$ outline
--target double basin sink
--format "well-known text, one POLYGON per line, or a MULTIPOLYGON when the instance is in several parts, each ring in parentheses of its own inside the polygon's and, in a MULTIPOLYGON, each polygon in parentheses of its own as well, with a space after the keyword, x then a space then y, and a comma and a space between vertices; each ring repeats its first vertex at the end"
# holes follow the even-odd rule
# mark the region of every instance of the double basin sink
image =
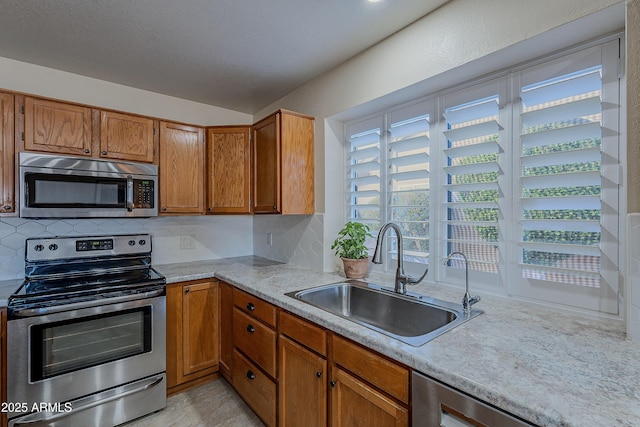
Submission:
POLYGON ((348 281, 287 293, 286 295, 294 298, 399 340, 413 346, 420 346, 484 312, 474 309, 469 313, 464 313, 461 305, 439 300, 413 293, 401 295, 388 288, 374 284, 356 281, 348 281))

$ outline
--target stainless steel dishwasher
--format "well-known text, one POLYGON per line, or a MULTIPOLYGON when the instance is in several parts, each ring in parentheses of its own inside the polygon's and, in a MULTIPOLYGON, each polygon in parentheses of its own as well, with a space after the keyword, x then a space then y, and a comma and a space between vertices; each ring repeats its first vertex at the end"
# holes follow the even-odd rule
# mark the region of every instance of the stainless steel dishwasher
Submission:
POLYGON ((412 427, 517 427, 524 426, 529 427, 533 425, 460 392, 422 374, 414 371, 412 377, 413 412, 412 419, 412 427))

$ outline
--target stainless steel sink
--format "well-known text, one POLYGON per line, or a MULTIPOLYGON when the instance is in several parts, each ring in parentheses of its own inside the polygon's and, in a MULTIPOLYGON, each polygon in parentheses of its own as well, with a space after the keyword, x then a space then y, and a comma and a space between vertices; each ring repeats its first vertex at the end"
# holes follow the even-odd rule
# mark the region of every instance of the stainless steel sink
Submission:
POLYGON ((438 300, 413 293, 402 295, 396 293, 391 289, 374 284, 355 281, 348 281, 287 293, 287 295, 397 339, 413 346, 420 346, 440 335, 482 313, 482 310, 473 310, 468 314, 463 313, 462 305, 438 300))

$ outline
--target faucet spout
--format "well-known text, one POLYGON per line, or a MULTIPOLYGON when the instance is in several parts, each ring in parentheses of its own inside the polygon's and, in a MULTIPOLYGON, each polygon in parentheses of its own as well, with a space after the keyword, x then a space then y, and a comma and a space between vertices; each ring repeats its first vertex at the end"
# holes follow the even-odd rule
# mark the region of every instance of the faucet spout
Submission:
POLYGON ((398 261, 395 279, 395 292, 403 295, 407 293, 406 285, 413 285, 417 284, 425 278, 428 272, 428 267, 422 276, 418 278, 405 274, 403 262, 403 241, 401 228, 397 224, 390 222, 383 225, 379 232, 376 243, 376 246, 372 260, 373 263, 378 264, 382 264, 382 247, 385 235, 388 229, 392 228, 395 232, 398 239, 398 261))
POLYGON ((480 296, 475 296, 471 297, 469 291, 468 268, 468 262, 467 258, 463 253, 458 251, 454 251, 449 254, 444 263, 447 266, 451 258, 455 255, 460 255, 464 259, 465 267, 465 292, 462 303, 464 314, 470 314, 472 305, 480 301, 480 296))

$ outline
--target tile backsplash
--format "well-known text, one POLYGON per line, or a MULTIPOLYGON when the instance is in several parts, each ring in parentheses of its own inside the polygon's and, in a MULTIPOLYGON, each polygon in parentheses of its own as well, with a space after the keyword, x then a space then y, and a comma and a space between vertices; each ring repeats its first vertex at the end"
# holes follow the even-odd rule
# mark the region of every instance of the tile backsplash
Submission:
POLYGON ((323 270, 323 242, 324 218, 322 213, 312 215, 254 215, 254 254, 260 256, 274 260, 293 264, 321 271, 323 270))
POLYGON ((153 244, 152 262, 157 265, 168 263, 203 260, 237 256, 253 255, 253 218, 249 216, 186 216, 184 217, 163 217, 139 219, 73 219, 31 220, 11 217, 0 219, 0 280, 20 278, 24 277, 24 254, 25 240, 30 237, 94 235, 137 233, 151 233, 153 244))

